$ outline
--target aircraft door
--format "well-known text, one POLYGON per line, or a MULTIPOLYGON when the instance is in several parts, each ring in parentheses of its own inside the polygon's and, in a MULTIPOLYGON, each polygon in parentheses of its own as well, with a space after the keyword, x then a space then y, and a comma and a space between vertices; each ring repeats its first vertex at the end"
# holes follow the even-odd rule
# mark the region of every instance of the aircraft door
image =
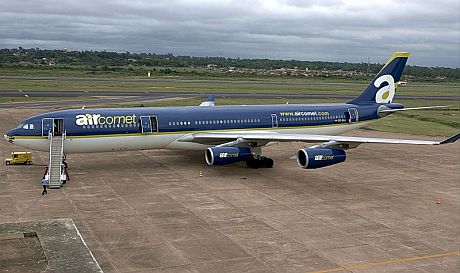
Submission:
POLYGON ((54 133, 53 128, 54 130, 54 119, 52 118, 43 118, 42 121, 42 136, 48 136, 48 135, 51 131, 52 135, 54 133))
POLYGON ((271 114, 272 126, 272 128, 277 128, 278 126, 278 119, 276 114, 271 114))
POLYGON ((151 120, 149 116, 142 116, 140 117, 141 123, 141 133, 151 133, 152 131, 151 120))
POLYGON ((348 109, 349 117, 349 122, 351 123, 358 122, 359 118, 359 116, 358 112, 356 108, 350 108, 348 109))
POLYGON ((58 119, 53 119, 53 123, 54 129, 53 128, 54 135, 59 136, 61 136, 64 132, 64 120, 61 118, 56 118, 58 119))
POLYGON ((155 133, 159 131, 158 124, 157 116, 150 116, 151 125, 152 129, 152 133, 153 132, 155 133))

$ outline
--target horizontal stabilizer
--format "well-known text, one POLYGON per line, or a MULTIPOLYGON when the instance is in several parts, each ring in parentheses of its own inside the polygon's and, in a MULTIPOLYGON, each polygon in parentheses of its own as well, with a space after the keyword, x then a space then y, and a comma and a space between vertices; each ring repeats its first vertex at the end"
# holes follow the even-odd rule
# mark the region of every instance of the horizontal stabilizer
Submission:
POLYGON ((409 108, 391 109, 385 109, 379 110, 379 113, 391 113, 401 111, 419 110, 436 109, 443 108, 447 108, 450 106, 428 106, 424 107, 419 107, 409 108))

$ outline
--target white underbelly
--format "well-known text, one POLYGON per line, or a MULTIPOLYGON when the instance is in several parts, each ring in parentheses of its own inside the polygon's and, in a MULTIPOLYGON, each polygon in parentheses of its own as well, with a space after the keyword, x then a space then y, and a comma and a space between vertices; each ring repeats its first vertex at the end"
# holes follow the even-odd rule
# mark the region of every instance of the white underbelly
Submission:
MULTIPOLYGON (((132 135, 104 136, 67 137, 64 142, 64 152, 69 154, 72 153, 82 153, 103 152, 120 151, 139 150, 162 149, 185 150, 204 150, 208 146, 200 144, 187 142, 176 141, 185 134, 169 134, 132 135)), ((278 128, 267 129, 266 132, 274 132, 290 134, 312 134, 335 135, 341 134, 367 125, 367 122, 361 122, 337 126, 329 126, 308 128, 308 127, 282 129, 278 128)), ((35 139, 23 139, 17 138, 14 143, 20 146, 36 150, 45 151, 49 151, 49 141, 47 138, 35 139)), ((251 130, 242 130, 238 132, 259 133, 264 133, 263 131, 251 130)), ((223 133, 225 131, 218 131, 223 133)))

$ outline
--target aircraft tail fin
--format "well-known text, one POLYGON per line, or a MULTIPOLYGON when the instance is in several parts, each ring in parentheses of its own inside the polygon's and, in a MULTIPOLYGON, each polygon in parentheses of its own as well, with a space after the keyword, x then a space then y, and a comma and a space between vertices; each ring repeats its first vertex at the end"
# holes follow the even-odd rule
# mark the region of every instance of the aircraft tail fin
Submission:
POLYGON ((214 95, 209 95, 206 101, 202 102, 199 106, 206 107, 214 107, 215 105, 215 100, 214 95))
POLYGON ((348 103, 355 104, 382 103, 391 103, 393 99, 397 85, 400 80, 406 63, 409 56, 409 52, 395 52, 375 77, 366 89, 357 97, 348 103))

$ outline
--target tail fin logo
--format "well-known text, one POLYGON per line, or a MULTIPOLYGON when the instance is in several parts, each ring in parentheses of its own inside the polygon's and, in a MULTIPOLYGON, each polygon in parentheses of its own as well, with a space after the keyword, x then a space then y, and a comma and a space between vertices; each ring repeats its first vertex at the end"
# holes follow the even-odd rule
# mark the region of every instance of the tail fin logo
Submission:
POLYGON ((378 103, 391 103, 395 94, 395 85, 394 78, 390 75, 382 75, 374 81, 374 85, 377 89, 378 88, 383 84, 381 83, 389 83, 378 90, 375 96, 375 101, 378 103))

